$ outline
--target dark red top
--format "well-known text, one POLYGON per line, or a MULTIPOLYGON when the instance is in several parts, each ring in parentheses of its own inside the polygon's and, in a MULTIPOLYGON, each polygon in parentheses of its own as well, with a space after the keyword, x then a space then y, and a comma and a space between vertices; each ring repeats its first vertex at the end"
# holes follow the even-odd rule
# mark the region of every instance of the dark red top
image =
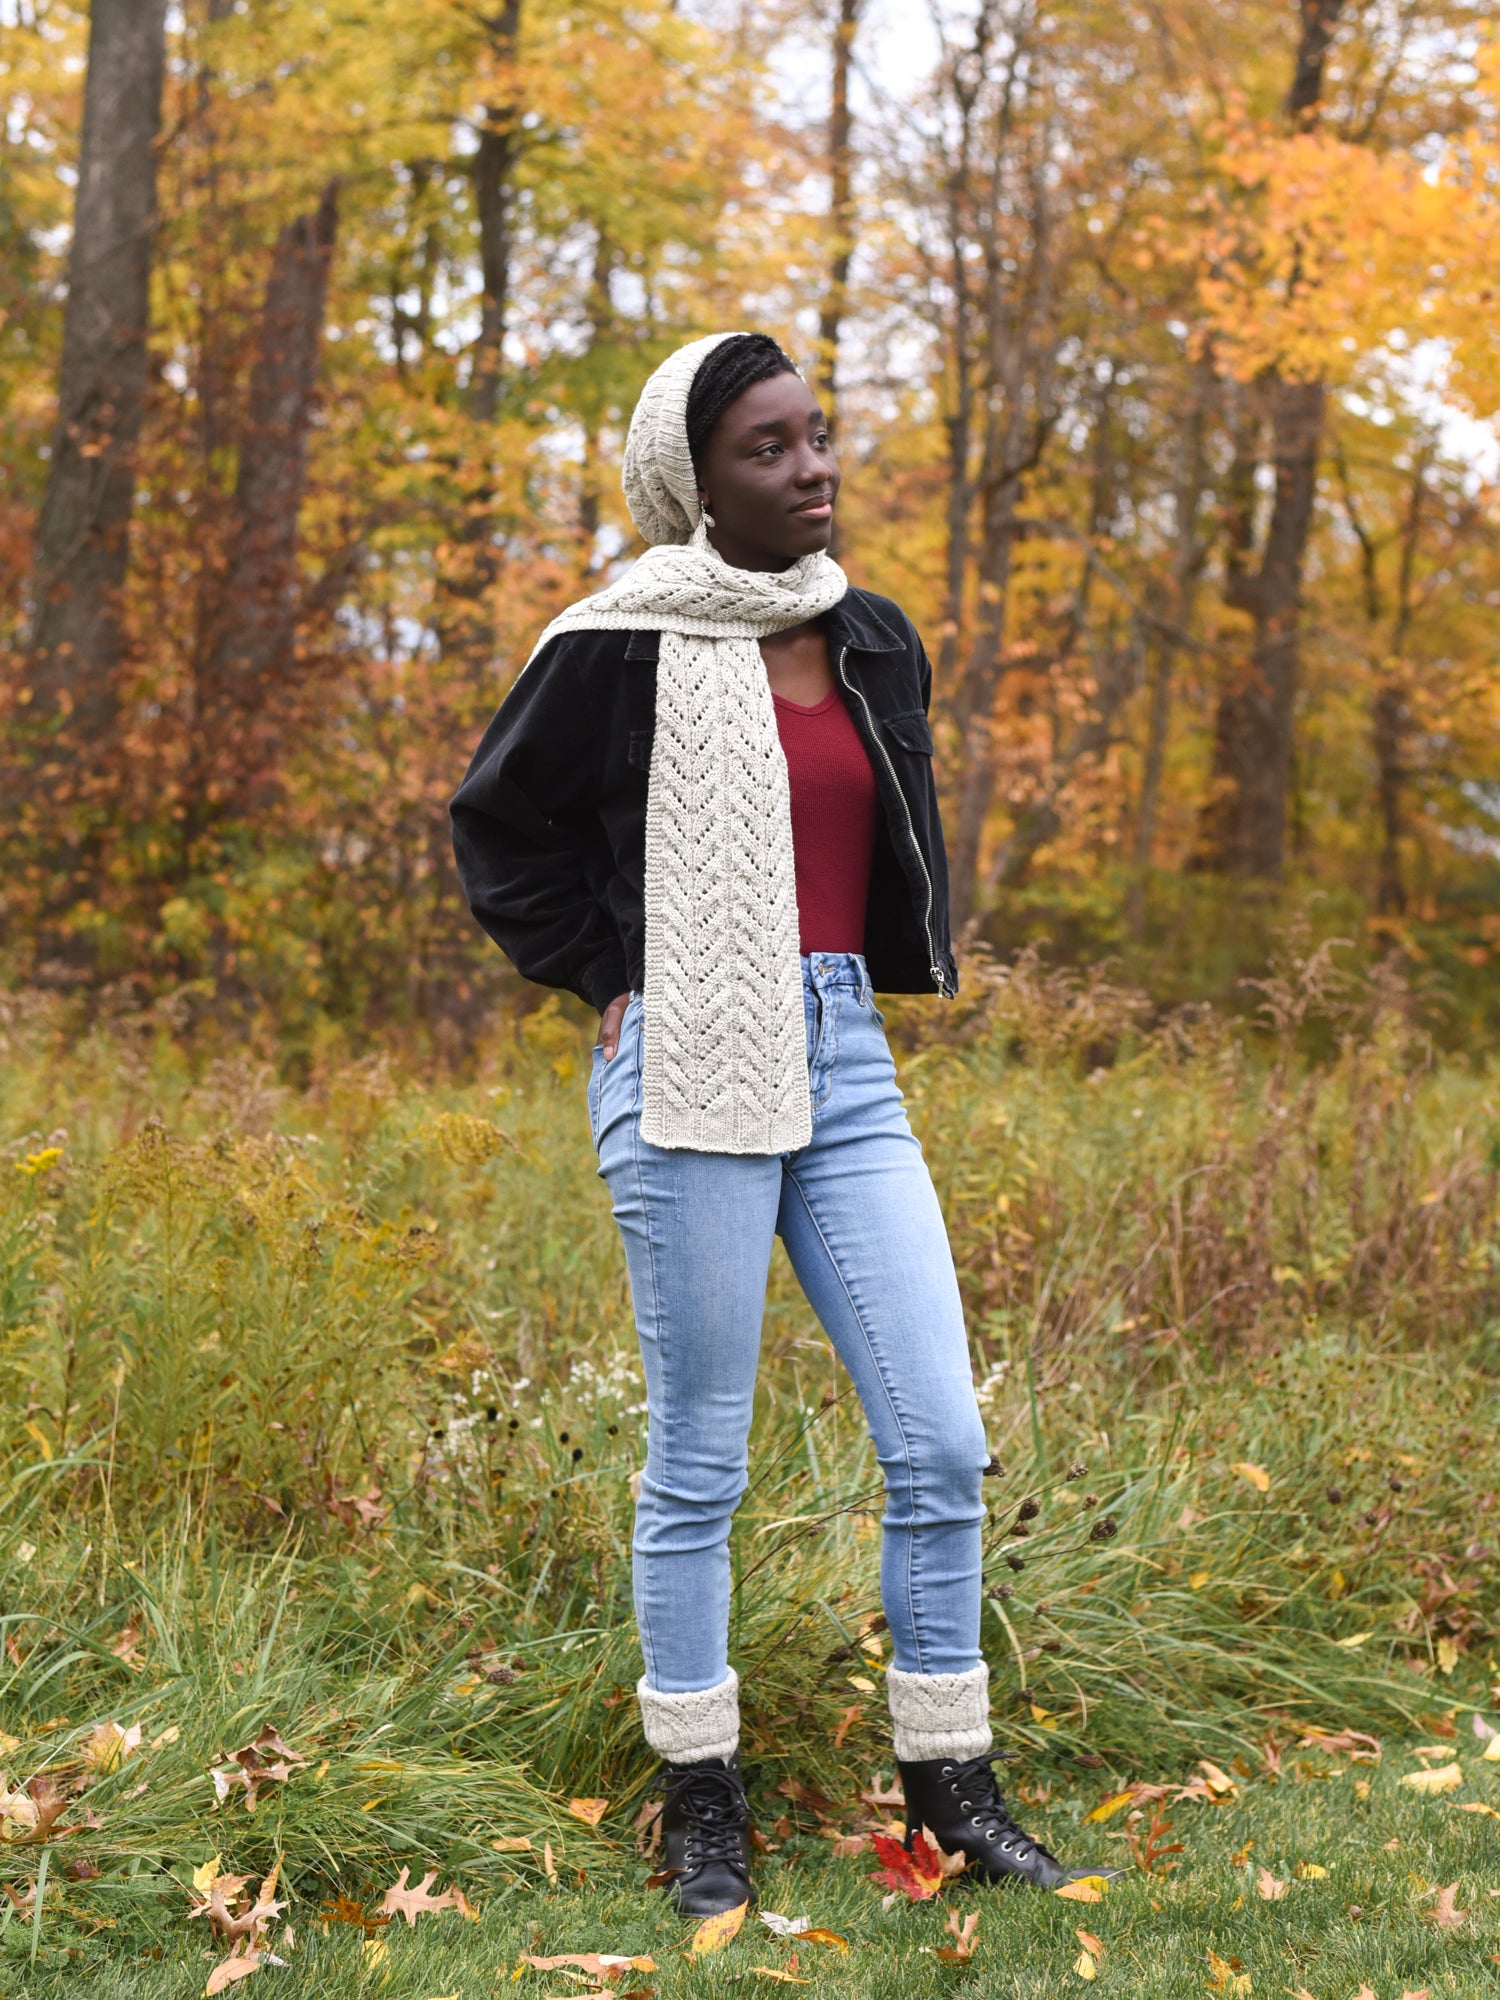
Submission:
POLYGON ((865 914, 879 809, 875 781, 866 750, 836 688, 819 704, 808 708, 773 694, 780 739, 788 767, 801 952, 863 953, 865 914))

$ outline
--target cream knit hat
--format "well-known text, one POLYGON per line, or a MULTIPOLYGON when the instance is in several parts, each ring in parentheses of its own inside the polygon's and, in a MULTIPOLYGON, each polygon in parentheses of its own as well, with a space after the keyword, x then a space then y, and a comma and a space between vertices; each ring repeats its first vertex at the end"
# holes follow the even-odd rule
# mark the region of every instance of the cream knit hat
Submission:
POLYGON ((710 335, 681 347, 657 367, 644 386, 630 422, 624 454, 622 482, 630 514, 648 544, 687 544, 700 519, 696 480, 687 438, 686 410, 693 379, 706 356, 722 342, 738 336, 734 332, 710 335))

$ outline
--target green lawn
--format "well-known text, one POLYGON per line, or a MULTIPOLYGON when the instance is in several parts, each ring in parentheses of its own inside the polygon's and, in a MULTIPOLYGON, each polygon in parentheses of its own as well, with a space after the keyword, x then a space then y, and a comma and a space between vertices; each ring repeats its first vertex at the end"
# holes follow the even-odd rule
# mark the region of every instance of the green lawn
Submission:
MULTIPOLYGON (((1317 2000, 1348 2000, 1366 1985, 1382 2000, 1427 1987, 1434 1995, 1500 1992, 1500 1856, 1493 1821, 1398 1789, 1397 1775, 1422 1763, 1390 1745, 1378 1769, 1310 1753, 1289 1760, 1280 1782, 1246 1780, 1232 1805, 1168 1804, 1177 1868, 1160 1877, 1133 1868, 1092 1907, 1046 1895, 957 1887, 944 1900, 882 1909, 882 1890, 868 1879, 869 1858, 830 1860, 820 1840, 792 1838, 758 1864, 763 1907, 834 1930, 849 1942, 847 1956, 817 1945, 796 1950, 797 1970, 818 1993, 883 2000, 952 1991, 1025 1996, 1081 1991, 1079 1927, 1105 1945, 1096 1992, 1184 1997, 1212 1990, 1214 1953, 1261 1995, 1307 1990, 1317 2000), (946 1966, 935 1958, 949 1910, 980 1915, 972 1962, 946 1966), (1434 1888, 1457 1884, 1455 1928, 1433 1924, 1434 1888), (1255 1887, 1261 1867, 1289 1886, 1280 1900, 1264 1900, 1255 1887), (1326 1868, 1323 1879, 1297 1879, 1299 1862, 1326 1868)), ((622 1975, 622 1991, 647 1988, 662 1997, 770 1989, 751 1968, 791 1966, 794 1947, 780 1944, 755 1920, 717 1957, 692 1959, 683 1949, 691 1932, 640 1886, 641 1868, 591 1850, 587 1886, 574 1886, 575 1844, 567 1842, 558 1887, 523 1879, 485 1895, 475 1924, 447 1912, 379 1932, 389 1950, 372 1961, 358 1928, 318 1923, 317 1907, 294 1898, 287 1914, 298 1933, 285 1970, 263 1969, 242 1990, 269 1995, 388 1995, 393 2000, 589 1992, 592 1983, 565 1973, 515 1972, 523 1953, 606 1952, 654 1957, 655 1971, 622 1975)), ((62 1884, 30 1967, 31 1929, 20 1917, 8 1921, 0 1964, 0 1993, 43 2000, 93 1990, 114 2000, 154 2000, 200 1993, 213 1960, 197 1927, 183 1923, 189 1894, 156 1876, 133 1883, 62 1884)), ((1028 1815, 1066 1854, 1117 1861, 1129 1853, 1124 1840, 1076 1823, 1098 1796, 1099 1785, 1073 1788, 1028 1815)), ((1500 1801, 1500 1765, 1482 1763, 1466 1737, 1454 1745, 1466 1775, 1456 1799, 1500 1801)), ((775 1797, 759 1801, 763 1824, 785 1806, 775 1797)))

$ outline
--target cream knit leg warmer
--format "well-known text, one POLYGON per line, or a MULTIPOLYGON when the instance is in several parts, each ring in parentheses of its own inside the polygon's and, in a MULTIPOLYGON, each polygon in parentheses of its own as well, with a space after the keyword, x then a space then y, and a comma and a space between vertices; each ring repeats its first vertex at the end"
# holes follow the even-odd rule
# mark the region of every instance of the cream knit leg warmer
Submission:
POLYGON ((717 1759, 727 1760, 737 1752, 739 1735, 738 1678, 732 1668, 723 1682, 706 1690, 683 1693, 665 1693, 649 1689, 644 1677, 636 1684, 645 1737, 651 1749, 668 1763, 682 1765, 717 1759))
POLYGON ((888 1699, 894 1727, 894 1745, 898 1761, 921 1762, 945 1757, 964 1760, 984 1755, 991 1749, 987 1665, 982 1663, 969 1672, 925 1675, 892 1668, 888 1669, 888 1699))

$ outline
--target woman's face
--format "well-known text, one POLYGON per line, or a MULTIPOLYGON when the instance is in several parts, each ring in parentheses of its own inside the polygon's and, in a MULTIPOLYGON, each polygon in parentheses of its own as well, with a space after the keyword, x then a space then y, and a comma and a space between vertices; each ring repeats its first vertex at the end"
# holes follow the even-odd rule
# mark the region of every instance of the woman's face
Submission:
POLYGON ((712 433, 697 468, 700 499, 715 521, 708 538, 725 561, 738 568, 781 571, 802 557, 828 548, 840 474, 821 407, 803 379, 786 371, 752 385, 728 407, 712 433))

